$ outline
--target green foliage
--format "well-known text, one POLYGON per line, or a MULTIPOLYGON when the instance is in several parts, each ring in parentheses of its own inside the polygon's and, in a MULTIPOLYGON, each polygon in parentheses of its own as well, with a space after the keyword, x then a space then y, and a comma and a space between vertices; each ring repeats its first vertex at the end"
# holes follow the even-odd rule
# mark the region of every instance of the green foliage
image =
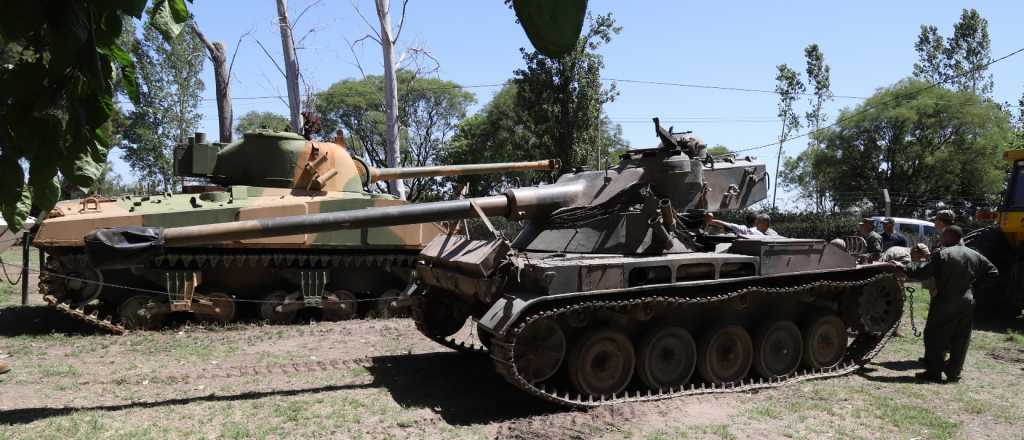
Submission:
POLYGON ((510 3, 513 8, 520 23, 534 47, 541 53, 549 57, 557 58, 565 55, 574 49, 576 45, 581 32, 587 8, 588 0, 553 1, 545 0, 506 0, 506 4, 510 3))
POLYGON ((600 160, 599 146, 604 119, 602 106, 606 103, 613 101, 617 94, 615 86, 603 88, 599 75, 604 66, 603 57, 595 51, 610 42, 613 36, 621 31, 610 14, 588 17, 589 28, 581 37, 574 50, 559 58, 548 57, 539 52, 520 49, 526 66, 516 70, 512 81, 516 86, 516 106, 525 110, 526 129, 532 132, 539 147, 530 150, 544 153, 542 157, 557 157, 565 170, 600 160))
POLYGON ((987 95, 991 93, 993 85, 992 76, 988 72, 988 64, 992 61, 988 23, 975 9, 964 9, 959 20, 954 26, 953 35, 945 40, 934 25, 922 25, 915 48, 918 54, 918 60, 913 67, 913 77, 933 83, 943 83, 954 90, 970 92, 981 95, 987 95))
MULTIPOLYGON (((410 70, 396 71, 398 86, 398 117, 401 128, 401 166, 423 166, 439 163, 437 155, 448 146, 459 122, 466 116, 469 106, 475 102, 475 96, 454 82, 433 78, 419 78, 410 70)), ((384 105, 384 80, 382 76, 370 75, 362 79, 348 79, 337 82, 317 96, 316 110, 321 116, 323 132, 333 135, 336 130, 343 128, 347 134, 347 140, 353 150, 376 166, 385 166, 385 147, 386 115, 384 105)), ((436 179, 413 179, 408 188, 408 200, 412 201, 435 196, 438 189, 436 179)))
MULTIPOLYGON (((833 94, 830 88, 830 67, 825 63, 823 54, 817 44, 810 44, 805 49, 807 82, 813 87, 813 97, 809 99, 810 110, 804 114, 807 125, 811 132, 817 131, 828 118, 824 110, 824 105, 833 99, 833 94)), ((784 162, 782 176, 787 177, 798 187, 817 212, 825 212, 827 196, 815 180, 811 178, 811 169, 809 164, 820 159, 820 153, 813 151, 809 151, 805 156, 805 161, 799 161, 789 158, 784 162)), ((810 136, 807 150, 814 150, 819 148, 815 136, 810 136)), ((786 179, 780 179, 779 183, 787 183, 786 179)))
MULTIPOLYGON (((778 140, 778 151, 776 165, 775 176, 778 176, 781 163, 784 145, 794 131, 799 129, 801 125, 800 119, 794 108, 794 103, 806 89, 798 73, 785 64, 777 65, 776 87, 775 91, 779 98, 777 106, 777 115, 780 119, 781 129, 778 140)), ((775 208, 778 181, 774 186, 771 207, 775 208)))
POLYGON ((731 154, 731 151, 725 146, 721 144, 717 144, 717 145, 710 147, 706 150, 708 154, 715 156, 722 156, 731 154))
POLYGON ((282 115, 272 112, 263 112, 253 110, 240 117, 235 126, 235 133, 240 136, 245 133, 259 129, 286 130, 289 129, 290 122, 287 116, 282 115))
MULTIPOLYGON (((123 26, 122 17, 141 17, 148 0, 96 1, 51 0, 5 3, 0 19, 0 124, 0 212, 11 228, 19 230, 33 205, 45 212, 59 199, 58 172, 77 187, 90 187, 101 172, 110 143, 102 128, 114 110, 115 77, 119 74, 126 78, 125 90, 133 100, 138 97, 132 82, 135 62, 117 42, 123 26)), ((183 0, 161 0, 159 7, 176 9, 172 22, 187 14, 183 0)))
MULTIPOLYGON (((856 235, 857 227, 861 220, 861 216, 849 214, 829 214, 825 215, 812 213, 792 213, 772 212, 771 217, 771 227, 783 236, 794 238, 808 238, 828 240, 856 235)), ((717 217, 728 222, 743 224, 749 211, 733 211, 716 213, 717 217)))
POLYGON ((858 106, 841 112, 838 125, 818 132, 815 137, 823 148, 803 152, 788 165, 784 181, 805 195, 807 188, 817 185, 829 195, 832 211, 857 206, 862 198, 849 195, 873 194, 885 187, 899 195, 892 200, 896 215, 922 214, 921 200, 976 201, 987 200, 995 205, 1005 184, 1006 165, 1000 157, 1012 138, 1008 115, 996 103, 969 92, 955 92, 917 80, 906 80, 881 90, 858 106), (796 172, 799 161, 806 167, 805 172, 796 172))
POLYGON ((174 186, 173 153, 175 145, 185 143, 198 126, 201 116, 197 110, 204 84, 199 78, 204 65, 205 47, 192 30, 180 33, 169 41, 163 39, 157 25, 156 11, 151 9, 144 25, 141 39, 136 36, 134 31, 126 34, 129 40, 125 44, 139 62, 137 68, 139 83, 139 101, 126 116, 124 138, 120 145, 123 158, 137 175, 140 182, 149 190, 172 191, 174 186))

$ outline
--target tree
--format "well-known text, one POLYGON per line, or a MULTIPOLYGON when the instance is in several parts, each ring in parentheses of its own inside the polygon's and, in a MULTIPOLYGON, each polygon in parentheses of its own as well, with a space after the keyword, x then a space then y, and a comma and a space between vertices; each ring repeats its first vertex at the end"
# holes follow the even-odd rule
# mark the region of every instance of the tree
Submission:
POLYGON ((913 76, 918 79, 924 80, 933 83, 941 83, 946 80, 947 75, 945 53, 946 52, 944 39, 938 32, 937 26, 931 25, 921 25, 921 29, 917 41, 914 46, 918 56, 918 60, 913 67, 913 76))
POLYGON ((987 95, 991 93, 993 85, 992 76, 988 72, 988 64, 992 62, 988 22, 974 9, 964 9, 959 20, 954 26, 953 35, 945 40, 939 33, 937 27, 932 25, 922 25, 915 48, 918 54, 918 60, 913 67, 913 77, 936 84, 943 83, 954 90, 967 91, 981 95, 987 95))
POLYGON ((987 70, 987 65, 992 62, 988 26, 988 22, 973 8, 963 10, 960 21, 954 25, 954 32, 947 42, 945 50, 949 73, 955 78, 952 84, 957 90, 966 91, 981 95, 987 95, 991 93, 993 85, 992 76, 987 70))
MULTIPOLYGON (((415 72, 408 70, 398 70, 395 75, 401 92, 398 96, 398 120, 400 125, 403 148, 398 166, 423 166, 437 163, 437 154, 446 148, 455 132, 458 122, 464 118, 470 105, 475 102, 474 96, 453 82, 430 78, 417 78, 415 72)), ((336 83, 317 95, 317 111, 321 116, 321 123, 325 133, 332 133, 341 128, 348 132, 348 142, 355 153, 365 158, 374 166, 389 166, 386 154, 388 124, 384 99, 385 77, 378 75, 369 75, 361 79, 346 79, 336 83)), ((408 200, 418 200, 435 191, 433 179, 414 179, 409 187, 408 200)))
POLYGON ((726 146, 721 144, 718 144, 711 147, 707 148, 707 154, 714 156, 726 156, 732 154, 730 150, 726 146))
POLYGON ((222 42, 211 42, 200 30, 196 23, 192 20, 191 29, 207 49, 209 58, 214 68, 215 88, 218 116, 219 142, 228 143, 232 140, 233 113, 230 92, 230 79, 235 57, 243 39, 248 33, 244 34, 239 38, 229 64, 227 57, 226 48, 222 42))
MULTIPOLYGON (((514 81, 505 86, 479 111, 463 120, 449 146, 444 150, 440 159, 445 164, 456 164, 498 162, 532 161, 551 157, 552 147, 541 139, 533 128, 533 109, 521 107, 518 88, 514 81)), ((533 171, 490 175, 462 176, 452 179, 466 184, 468 196, 482 196, 497 193, 511 186, 523 186, 534 185, 550 178, 550 173, 533 171)), ((614 165, 616 156, 629 146, 622 138, 620 125, 612 123, 603 115, 599 126, 600 132, 589 156, 593 159, 588 165, 595 169, 602 169, 609 164, 614 165)))
POLYGON ((152 20, 148 19, 144 25, 142 39, 136 38, 132 52, 138 61, 139 103, 126 115, 127 125, 121 145, 122 157, 148 190, 172 191, 174 187, 173 152, 175 145, 184 143, 197 127, 201 116, 197 111, 204 85, 199 78, 203 67, 204 46, 194 32, 182 32, 168 43, 163 42, 152 20))
MULTIPOLYGON (((112 2, 84 2, 68 0, 18 2, 5 6, 0 18, 0 101, 0 212, 12 230, 19 231, 33 206, 46 213, 60 197, 58 172, 78 187, 90 187, 99 175, 110 144, 101 129, 113 112, 114 83, 118 76, 125 78, 125 91, 132 100, 137 99, 133 75, 135 63, 130 54, 116 43, 126 17, 141 18, 148 0, 131 0, 112 2)), ((169 34, 190 16, 183 0, 159 0, 154 4, 159 12, 158 22, 169 34)))
POLYGON ((512 81, 516 86, 516 105, 522 109, 529 109, 525 114, 529 128, 535 134, 537 142, 544 147, 544 157, 555 156, 561 161, 562 171, 568 171, 577 166, 593 162, 599 152, 595 150, 602 132, 603 105, 614 100, 617 94, 614 84, 607 88, 602 86, 600 74, 604 66, 603 57, 595 51, 610 42, 612 37, 621 31, 610 14, 588 17, 588 29, 581 37, 575 49, 561 58, 550 58, 537 51, 521 50, 526 66, 515 71, 512 81))
MULTIPOLYGON (((804 91, 805 87, 798 73, 790 68, 785 63, 777 66, 776 86, 775 91, 779 98, 777 115, 780 119, 781 129, 778 139, 778 149, 775 176, 779 176, 779 172, 785 143, 795 130, 799 129, 801 125, 800 119, 794 109, 793 105, 796 100, 804 91)), ((776 208, 776 198, 778 186, 778 182, 776 182, 773 189, 772 202, 772 210, 776 208)))
POLYGON ((273 130, 286 131, 289 127, 290 122, 288 117, 272 112, 251 111, 240 117, 234 130, 236 134, 240 136, 247 132, 253 131, 259 129, 269 129, 273 130))
POLYGON ((814 135, 823 148, 805 151, 798 159, 809 161, 811 183, 797 186, 803 191, 818 186, 827 193, 835 209, 845 209, 887 187, 894 196, 894 210, 897 215, 922 215, 918 207, 928 201, 942 200, 948 203, 995 203, 1005 183, 1006 166, 1000 155, 1011 137, 1009 117, 998 105, 967 91, 957 92, 938 87, 927 87, 928 83, 918 80, 905 80, 883 89, 858 106, 841 112, 836 126, 822 130, 814 135))
MULTIPOLYGON (((820 129, 827 116, 824 110, 824 105, 833 99, 833 94, 830 88, 830 68, 824 61, 824 57, 817 44, 810 44, 805 49, 807 82, 813 87, 813 93, 809 101, 809 111, 805 113, 805 119, 809 130, 813 133, 820 129)), ((809 178, 810 164, 813 153, 809 153, 799 160, 792 158, 787 158, 783 165, 782 174, 778 175, 780 184, 787 185, 789 175, 794 175, 795 180, 799 182, 810 183, 816 182, 809 178)), ((811 188, 806 193, 812 194, 811 201, 818 212, 824 212, 826 195, 818 188, 811 188)), ((808 149, 813 150, 819 148, 815 136, 810 136, 808 140, 808 149)))

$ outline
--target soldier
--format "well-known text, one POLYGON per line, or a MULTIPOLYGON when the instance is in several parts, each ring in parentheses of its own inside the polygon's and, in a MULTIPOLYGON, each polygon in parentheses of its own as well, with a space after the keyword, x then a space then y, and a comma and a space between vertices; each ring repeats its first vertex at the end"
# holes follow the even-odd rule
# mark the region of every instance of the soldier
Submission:
POLYGON ((709 212, 705 214, 705 225, 715 224, 725 229, 738 235, 764 235, 756 226, 758 216, 749 212, 745 219, 747 224, 743 225, 736 224, 715 219, 713 214, 709 212))
POLYGON ((952 226, 955 221, 955 213, 951 210, 941 210, 936 213, 936 215, 929 221, 933 222, 934 226, 936 230, 940 235, 948 226, 952 226))
POLYGON ((883 251, 894 246, 908 247, 908 241, 903 235, 895 231, 895 219, 888 217, 882 221, 884 231, 881 235, 882 243, 882 249, 883 251))
POLYGON ((865 218, 861 224, 859 230, 859 236, 865 240, 867 246, 866 249, 870 261, 875 261, 879 259, 883 250, 881 245, 882 240, 880 235, 874 231, 874 224, 872 219, 865 218))
POLYGON ((775 230, 770 227, 771 223, 771 219, 769 215, 763 213, 756 216, 754 225, 756 230, 760 232, 761 234, 769 236, 777 236, 779 235, 775 230))
POLYGON ((908 277, 916 279, 935 278, 938 293, 931 302, 924 332, 925 356, 925 371, 915 375, 917 379, 941 383, 943 371, 948 382, 959 381, 969 344, 975 303, 972 293, 972 285, 979 281, 989 281, 998 277, 998 271, 985 257, 961 244, 962 230, 956 226, 950 226, 944 229, 942 237, 944 248, 932 254, 927 261, 921 263, 915 262, 922 257, 918 249, 914 249, 913 263, 907 273, 908 277), (946 350, 951 354, 948 362, 944 362, 946 350))

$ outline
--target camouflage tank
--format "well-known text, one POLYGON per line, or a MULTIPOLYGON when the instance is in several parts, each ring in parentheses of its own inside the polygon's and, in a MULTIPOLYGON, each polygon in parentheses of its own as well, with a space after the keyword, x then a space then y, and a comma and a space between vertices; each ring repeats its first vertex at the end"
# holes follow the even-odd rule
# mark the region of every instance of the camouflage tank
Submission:
POLYGON ((91 266, 85 257, 83 235, 96 228, 131 226, 188 226, 211 227, 222 222, 406 205, 391 195, 369 192, 369 186, 376 181, 406 178, 556 169, 554 161, 385 169, 375 168, 349 153, 342 139, 337 143, 309 141, 294 133, 258 131, 245 134, 242 140, 227 145, 206 143, 200 133, 175 153, 177 174, 194 182, 183 186, 183 193, 142 196, 96 197, 61 202, 47 215, 34 238, 34 245, 48 255, 40 289, 47 301, 67 313, 117 333, 126 328, 157 328, 171 312, 189 312, 201 319, 225 322, 235 319, 238 304, 253 303, 260 318, 278 323, 291 321, 302 310, 318 312, 317 319, 337 320, 374 310, 385 312, 389 301, 373 299, 394 297, 406 283, 414 259, 425 244, 444 230, 438 224, 427 222, 311 234, 302 233, 199 247, 177 248, 129 269, 101 270, 91 266))
POLYGON ((420 222, 498 216, 524 220, 525 228, 510 242, 495 231, 492 239, 474 240, 453 233, 436 237, 422 252, 416 264, 417 280, 403 293, 412 304, 417 327, 426 337, 459 350, 489 352, 498 373, 526 393, 563 405, 586 406, 713 392, 750 390, 853 372, 879 352, 898 325, 903 306, 900 268, 887 263, 861 264, 841 247, 819 240, 758 236, 711 235, 704 226, 707 212, 742 209, 766 198, 768 183, 764 165, 750 158, 708 156, 705 144, 691 134, 666 131, 655 122, 660 146, 626 152, 617 166, 601 171, 582 171, 562 175, 555 184, 509 190, 502 195, 380 209, 369 209, 232 223, 215 231, 199 227, 98 230, 87 239, 94 264, 115 266, 143 255, 159 255, 171 246, 420 222), (467 320, 475 321, 481 346, 463 345, 453 338, 467 320), (126 246, 126 237, 146 237, 126 246))

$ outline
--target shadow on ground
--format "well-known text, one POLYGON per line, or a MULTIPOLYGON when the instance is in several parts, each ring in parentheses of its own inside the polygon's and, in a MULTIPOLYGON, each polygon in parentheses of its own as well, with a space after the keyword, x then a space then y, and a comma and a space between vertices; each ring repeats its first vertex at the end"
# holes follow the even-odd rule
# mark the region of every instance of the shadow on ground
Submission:
POLYGON ((52 307, 44 305, 29 305, 27 306, 13 306, 0 308, 0 336, 4 337, 45 335, 52 333, 63 333, 89 335, 96 334, 105 334, 105 332, 63 314, 52 307))
POLYGON ((396 402, 403 406, 430 408, 451 425, 465 425, 484 424, 563 411, 565 408, 542 401, 514 387, 499 376, 494 370, 493 362, 487 356, 463 354, 454 352, 432 352, 432 353, 375 357, 369 369, 374 378, 374 383, 388 390, 396 402))
POLYGON ((485 356, 463 354, 452 352, 435 352, 431 353, 374 357, 368 369, 374 378, 371 383, 346 384, 318 387, 242 393, 227 395, 212 395, 143 402, 95 406, 26 408, 0 411, 0 425, 25 424, 44 419, 68 415, 80 411, 116 411, 186 405, 193 403, 245 401, 278 396, 295 396, 360 389, 385 388, 400 406, 427 408, 438 414, 448 423, 454 425, 484 424, 558 412, 566 409, 539 400, 514 388, 495 373, 490 359, 485 356))
MULTIPOLYGON (((878 374, 880 369, 867 367, 856 372, 857 375, 869 381, 883 383, 922 383, 917 379, 915 378, 913 372, 907 372, 897 376, 878 374)), ((897 371, 907 371, 905 370, 894 370, 897 371)))

